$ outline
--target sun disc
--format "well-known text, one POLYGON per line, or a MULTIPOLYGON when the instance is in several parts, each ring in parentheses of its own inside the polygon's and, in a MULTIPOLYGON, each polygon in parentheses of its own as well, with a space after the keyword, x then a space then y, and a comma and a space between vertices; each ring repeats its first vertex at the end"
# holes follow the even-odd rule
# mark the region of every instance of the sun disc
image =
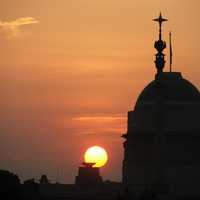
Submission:
POLYGON ((87 163, 97 163, 92 167, 101 167, 105 165, 108 159, 108 155, 104 148, 98 146, 94 146, 89 148, 88 148, 84 155, 84 161, 87 163))

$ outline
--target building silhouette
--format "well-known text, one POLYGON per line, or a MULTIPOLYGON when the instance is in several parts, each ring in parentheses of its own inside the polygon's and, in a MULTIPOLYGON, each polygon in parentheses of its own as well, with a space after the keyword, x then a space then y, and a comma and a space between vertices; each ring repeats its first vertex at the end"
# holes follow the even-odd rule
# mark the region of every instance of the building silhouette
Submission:
POLYGON ((84 161, 83 166, 79 167, 78 174, 76 177, 75 184, 80 185, 90 186, 91 185, 97 185, 102 183, 103 181, 102 182, 102 177, 100 175, 99 168, 97 167, 92 167, 96 164, 94 163, 85 163, 84 161))
POLYGON ((193 197, 200 196, 200 125, 199 121, 200 115, 200 94, 197 88, 190 82, 184 78, 180 72, 172 72, 171 68, 172 60, 172 51, 170 42, 170 72, 164 72, 165 58, 163 51, 166 47, 166 43, 162 39, 162 23, 167 20, 160 14, 159 18, 153 20, 159 22, 159 37, 154 46, 157 51, 155 62, 157 72, 154 80, 149 83, 143 90, 139 96, 135 105, 134 109, 128 112, 128 122, 127 133, 122 136, 125 138, 124 147, 123 174, 123 185, 135 194, 149 193, 165 195, 172 197, 193 197))
POLYGON ((50 182, 47 176, 48 175, 43 174, 40 179, 39 182, 41 184, 50 184, 50 182))

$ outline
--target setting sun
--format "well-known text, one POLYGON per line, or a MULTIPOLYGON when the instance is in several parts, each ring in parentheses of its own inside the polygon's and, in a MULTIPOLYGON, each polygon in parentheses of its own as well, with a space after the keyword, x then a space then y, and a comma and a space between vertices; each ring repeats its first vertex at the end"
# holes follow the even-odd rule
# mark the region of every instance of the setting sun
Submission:
POLYGON ((108 159, 108 155, 106 151, 101 147, 97 146, 93 146, 93 147, 88 148, 84 155, 84 161, 87 163, 97 163, 92 167, 101 167, 105 165, 108 159))

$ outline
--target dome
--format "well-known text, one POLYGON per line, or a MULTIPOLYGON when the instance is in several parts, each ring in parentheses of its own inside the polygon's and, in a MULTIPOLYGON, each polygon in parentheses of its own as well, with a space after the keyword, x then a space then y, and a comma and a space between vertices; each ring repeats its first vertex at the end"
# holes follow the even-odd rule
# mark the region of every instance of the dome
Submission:
POLYGON ((158 76, 160 77, 156 77, 156 79, 149 83, 144 89, 139 96, 136 103, 136 108, 146 105, 151 104, 157 99, 158 99, 159 95, 161 94, 165 101, 192 102, 200 102, 200 94, 197 88, 191 83, 182 77, 181 73, 177 72, 163 72, 163 73, 158 76))

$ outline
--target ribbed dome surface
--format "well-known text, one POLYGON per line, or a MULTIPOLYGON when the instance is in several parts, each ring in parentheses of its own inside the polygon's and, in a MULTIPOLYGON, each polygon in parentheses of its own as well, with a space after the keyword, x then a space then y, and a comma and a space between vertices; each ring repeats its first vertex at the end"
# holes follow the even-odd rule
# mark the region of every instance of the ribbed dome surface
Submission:
POLYGON ((140 106, 148 104, 155 101, 158 97, 161 94, 164 100, 167 101, 188 102, 200 102, 200 94, 198 90, 195 86, 185 79, 182 78, 181 73, 175 72, 163 72, 158 78, 154 80, 146 86, 137 99, 136 108, 140 106))

